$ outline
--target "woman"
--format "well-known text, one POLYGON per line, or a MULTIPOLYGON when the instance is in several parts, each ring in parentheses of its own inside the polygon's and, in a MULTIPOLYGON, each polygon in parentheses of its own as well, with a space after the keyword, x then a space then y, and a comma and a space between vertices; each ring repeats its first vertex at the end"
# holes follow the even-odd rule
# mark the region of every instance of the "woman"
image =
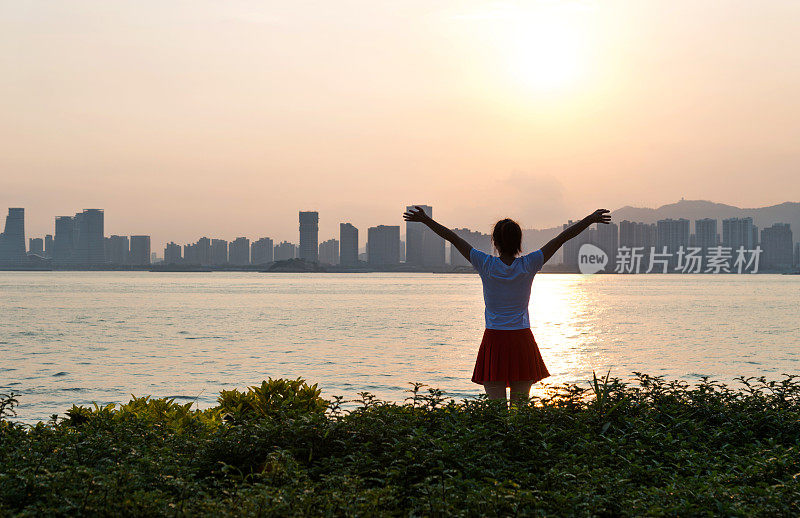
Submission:
POLYGON ((550 375, 543 361, 530 328, 528 308, 533 277, 564 243, 578 235, 594 223, 608 224, 611 219, 607 209, 599 209, 566 229, 540 249, 520 257, 522 233, 520 226, 512 219, 502 219, 495 224, 492 234, 492 242, 499 256, 492 256, 476 249, 449 229, 430 218, 419 206, 403 214, 405 220, 424 224, 437 234, 448 241, 470 262, 480 275, 482 281, 485 304, 485 329, 471 381, 483 385, 489 399, 506 399, 506 388, 510 386, 511 400, 528 398, 532 384, 550 375))

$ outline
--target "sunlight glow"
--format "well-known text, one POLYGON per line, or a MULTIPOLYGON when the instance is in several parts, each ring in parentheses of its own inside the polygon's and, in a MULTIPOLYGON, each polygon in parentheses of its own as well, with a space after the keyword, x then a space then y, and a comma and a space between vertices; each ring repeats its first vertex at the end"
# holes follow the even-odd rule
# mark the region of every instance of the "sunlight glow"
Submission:
POLYGON ((535 386, 532 393, 542 397, 547 391, 546 385, 557 385, 562 383, 582 381, 590 378, 585 375, 603 360, 588 352, 593 349, 586 346, 596 339, 586 330, 592 327, 588 319, 590 303, 587 299, 586 285, 597 281, 592 277, 577 275, 543 275, 535 277, 530 307, 531 325, 536 340, 551 376, 535 386), (580 373, 576 379, 575 373, 580 373))
POLYGON ((592 2, 580 2, 532 1, 528 2, 502 2, 458 17, 469 23, 471 37, 482 45, 495 66, 504 72, 505 80, 530 93, 560 93, 579 86, 588 81, 589 72, 593 69, 593 56, 596 50, 595 32, 597 21, 593 19, 594 9, 592 2))
POLYGON ((524 85, 536 90, 549 91, 559 89, 572 84, 579 79, 586 68, 586 54, 584 47, 584 39, 578 29, 578 24, 571 20, 563 10, 546 9, 538 9, 533 11, 524 12, 513 22, 508 41, 508 56, 511 73, 519 79, 524 85))

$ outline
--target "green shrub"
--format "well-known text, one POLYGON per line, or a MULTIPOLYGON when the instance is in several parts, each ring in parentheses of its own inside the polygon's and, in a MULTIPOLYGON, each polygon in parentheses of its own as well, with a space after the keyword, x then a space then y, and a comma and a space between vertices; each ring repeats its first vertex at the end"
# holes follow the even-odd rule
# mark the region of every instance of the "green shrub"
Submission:
POLYGON ((246 392, 241 392, 236 389, 221 391, 218 401, 220 414, 224 420, 234 422, 255 417, 273 417, 323 413, 328 406, 328 402, 320 397, 321 389, 317 389, 317 384, 310 386, 301 378, 290 380, 268 378, 259 386, 250 386, 246 392))
POLYGON ((268 380, 245 391, 222 391, 216 407, 200 411, 168 399, 136 398, 121 406, 71 407, 67 418, 28 426, 3 420, 0 429, 0 515, 294 516, 339 515, 511 516, 528 515, 567 516, 800 516, 800 384, 794 375, 778 381, 740 377, 740 390, 706 379, 695 385, 637 373, 633 384, 606 375, 587 384, 550 386, 543 395, 509 408, 481 397, 456 402, 437 390, 415 384, 405 404, 388 403, 363 392, 348 412, 339 396, 329 403, 321 399, 317 387, 298 380, 268 380))
POLYGON ((7 417, 11 417, 16 416, 16 412, 13 408, 18 405, 18 400, 16 398, 17 394, 12 392, 9 394, 4 393, 0 394, 0 421, 7 417))
POLYGON ((15 393, 11 392, 10 394, 0 393, 0 429, 10 425, 5 419, 9 417, 15 417, 16 415, 14 408, 18 403, 15 393))

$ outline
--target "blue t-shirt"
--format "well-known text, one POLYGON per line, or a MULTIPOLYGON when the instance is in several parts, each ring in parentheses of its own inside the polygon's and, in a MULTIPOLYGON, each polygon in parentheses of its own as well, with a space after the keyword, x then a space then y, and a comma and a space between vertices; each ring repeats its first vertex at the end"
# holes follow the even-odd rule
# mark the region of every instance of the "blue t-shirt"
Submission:
POLYGON ((538 250, 516 258, 511 265, 506 265, 499 257, 490 255, 476 249, 472 248, 470 255, 470 262, 480 275, 482 281, 485 304, 485 321, 487 329, 512 330, 530 328, 528 309, 533 278, 543 265, 543 252, 538 250))

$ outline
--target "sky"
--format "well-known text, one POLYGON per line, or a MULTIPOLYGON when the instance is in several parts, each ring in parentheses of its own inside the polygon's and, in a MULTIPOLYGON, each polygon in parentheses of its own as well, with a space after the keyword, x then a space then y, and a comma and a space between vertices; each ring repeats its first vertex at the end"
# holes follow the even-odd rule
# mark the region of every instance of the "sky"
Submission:
POLYGON ((685 197, 753 207, 800 200, 800 51, 800 1, 476 1, 472 0, 300 1, 83 1, 0 0, 0 208, 25 206, 28 236, 52 233, 54 217, 90 208, 104 208, 106 234, 151 234, 155 251, 167 241, 191 242, 202 236, 230 239, 240 236, 297 241, 298 210, 320 211, 320 240, 338 236, 338 223, 348 221, 360 228, 362 245, 369 225, 400 225, 406 204, 429 204, 442 224, 485 231, 500 217, 514 217, 526 228, 552 227, 601 207, 613 209, 627 205, 656 207, 685 197))

